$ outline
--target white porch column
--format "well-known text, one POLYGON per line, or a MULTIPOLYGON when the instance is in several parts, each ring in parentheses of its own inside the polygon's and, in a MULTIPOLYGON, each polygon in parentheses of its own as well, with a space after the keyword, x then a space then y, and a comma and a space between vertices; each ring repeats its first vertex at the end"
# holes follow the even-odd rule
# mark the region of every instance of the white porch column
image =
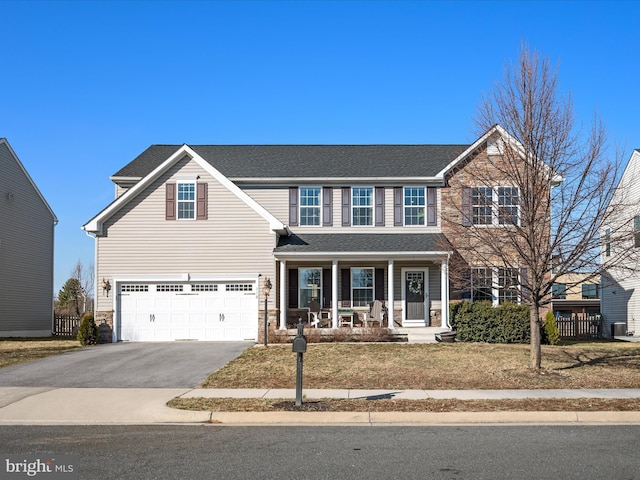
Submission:
POLYGON ((387 306, 388 318, 388 328, 394 328, 394 260, 388 260, 388 302, 387 306))
POLYGON ((442 322, 441 324, 442 328, 449 328, 449 320, 448 316, 449 306, 449 289, 448 266, 448 257, 443 259, 441 265, 441 314, 442 322))
POLYGON ((338 311, 339 307, 338 302, 338 261, 333 259, 332 264, 332 279, 331 302, 331 308, 332 328, 338 328, 338 311))
POLYGON ((287 302, 287 284, 286 265, 285 261, 281 260, 280 263, 280 321, 279 330, 286 330, 287 302))

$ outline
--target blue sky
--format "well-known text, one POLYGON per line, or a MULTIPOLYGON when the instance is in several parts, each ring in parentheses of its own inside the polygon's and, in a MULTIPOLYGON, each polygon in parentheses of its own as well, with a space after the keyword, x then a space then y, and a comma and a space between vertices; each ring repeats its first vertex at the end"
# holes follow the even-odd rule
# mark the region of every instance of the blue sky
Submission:
POLYGON ((483 93, 502 77, 506 62, 516 60, 523 41, 559 65, 560 89, 573 95, 578 121, 588 125, 595 110, 605 119, 611 145, 623 148, 625 159, 640 145, 640 59, 640 43, 635 22, 640 18, 640 2, 482 1, 445 2, 427 1, 290 1, 100 2, 0 1, 0 137, 6 137, 60 220, 55 232, 55 294, 69 276, 77 260, 92 265, 94 242, 79 228, 113 199, 112 175, 152 143, 198 144, 387 143, 466 143, 476 139, 473 118, 483 93))

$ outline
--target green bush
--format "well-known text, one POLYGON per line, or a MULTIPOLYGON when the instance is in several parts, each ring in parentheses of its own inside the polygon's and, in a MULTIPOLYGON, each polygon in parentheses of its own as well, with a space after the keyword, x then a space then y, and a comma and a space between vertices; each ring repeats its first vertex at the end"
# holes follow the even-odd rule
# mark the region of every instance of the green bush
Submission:
POLYGON ((510 303, 506 303, 497 307, 493 307, 492 303, 487 301, 480 302, 461 302, 450 306, 450 322, 458 340, 470 342, 505 343, 528 343, 530 339, 530 326, 529 307, 510 303))
POLYGON ((83 345, 93 345, 99 343, 99 331, 98 327, 95 323, 93 313, 90 312, 85 314, 82 318, 78 332, 77 338, 79 342, 83 345))
POLYGON ((559 330, 557 326, 555 315, 552 311, 548 311, 545 317, 543 332, 543 340, 545 344, 555 345, 559 342, 560 338, 560 334, 559 330))

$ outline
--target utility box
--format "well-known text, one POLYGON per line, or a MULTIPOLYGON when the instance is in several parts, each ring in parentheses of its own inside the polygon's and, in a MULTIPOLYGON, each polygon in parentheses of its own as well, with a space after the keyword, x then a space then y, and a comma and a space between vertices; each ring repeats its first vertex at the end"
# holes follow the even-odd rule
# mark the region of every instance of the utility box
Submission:
POLYGON ((616 322, 611 325, 612 329, 612 337, 626 336, 627 328, 627 327, 626 323, 620 322, 616 322))

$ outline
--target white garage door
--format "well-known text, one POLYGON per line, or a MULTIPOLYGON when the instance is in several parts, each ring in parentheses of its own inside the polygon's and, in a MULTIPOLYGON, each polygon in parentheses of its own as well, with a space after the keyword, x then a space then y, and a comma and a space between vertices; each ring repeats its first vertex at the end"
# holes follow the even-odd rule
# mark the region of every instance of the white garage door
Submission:
POLYGON ((257 336, 258 302, 255 282, 212 283, 124 283, 119 286, 119 321, 116 327, 118 340, 131 341, 163 341, 186 340, 223 341, 255 340, 257 336))

